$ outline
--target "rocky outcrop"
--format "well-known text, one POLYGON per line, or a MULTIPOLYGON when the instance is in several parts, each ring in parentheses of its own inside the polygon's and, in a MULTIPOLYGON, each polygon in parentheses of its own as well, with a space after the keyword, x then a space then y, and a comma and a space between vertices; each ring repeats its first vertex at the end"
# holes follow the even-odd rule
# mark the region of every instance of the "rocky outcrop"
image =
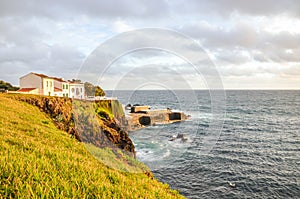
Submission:
POLYGON ((127 116, 127 125, 125 126, 127 131, 134 131, 143 128, 147 126, 161 124, 167 124, 184 121, 190 118, 190 116, 183 113, 184 112, 178 111, 173 111, 170 109, 152 110, 148 109, 146 111, 144 107, 148 107, 146 106, 139 106, 137 107, 133 107, 130 112, 127 116), (143 108, 143 110, 142 111, 137 108, 143 108))
POLYGON ((74 137, 79 141, 87 143, 91 143, 98 147, 104 148, 105 147, 115 147, 121 149, 131 156, 135 156, 135 148, 132 141, 128 136, 128 133, 120 128, 116 121, 121 121, 123 113, 119 113, 114 116, 114 112, 116 113, 119 108, 118 102, 97 102, 73 100, 69 98, 54 97, 30 95, 10 95, 15 99, 26 102, 37 107, 51 117, 57 127, 74 137))
POLYGON ((96 146, 101 148, 108 147, 112 149, 115 147, 122 149, 127 153, 127 155, 135 156, 135 148, 132 141, 129 137, 127 132, 120 128, 118 123, 123 120, 124 114, 121 105, 118 101, 104 100, 94 102, 86 101, 76 101, 73 103, 73 107, 75 127, 76 132, 78 132, 82 141, 86 143, 92 143, 96 146), (121 107, 112 107, 114 106, 119 106, 121 107))

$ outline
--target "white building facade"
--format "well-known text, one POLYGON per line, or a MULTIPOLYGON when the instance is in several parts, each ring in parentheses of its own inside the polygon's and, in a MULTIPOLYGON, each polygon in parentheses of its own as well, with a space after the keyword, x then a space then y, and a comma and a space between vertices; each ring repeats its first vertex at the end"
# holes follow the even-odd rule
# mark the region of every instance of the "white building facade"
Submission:
POLYGON ((54 84, 55 96, 64 97, 69 97, 69 83, 61 78, 54 78, 54 84))
POLYGON ((41 74, 34 73, 30 73, 20 78, 20 88, 19 92, 25 91, 31 89, 35 89, 35 93, 42 95, 54 96, 54 83, 53 79, 45 75, 41 74))
POLYGON ((80 83, 73 82, 69 82, 70 98, 81 99, 85 99, 85 95, 84 84, 80 83))
POLYGON ((32 72, 20 78, 20 88, 17 93, 30 94, 35 94, 48 96, 52 96, 65 97, 79 99, 85 99, 85 95, 84 84, 78 82, 66 81, 61 78, 54 77, 50 77, 46 75, 43 74, 33 73, 32 72))
POLYGON ((54 90, 54 80, 52 78, 48 77, 43 77, 42 80, 42 95, 53 96, 55 95, 54 90))

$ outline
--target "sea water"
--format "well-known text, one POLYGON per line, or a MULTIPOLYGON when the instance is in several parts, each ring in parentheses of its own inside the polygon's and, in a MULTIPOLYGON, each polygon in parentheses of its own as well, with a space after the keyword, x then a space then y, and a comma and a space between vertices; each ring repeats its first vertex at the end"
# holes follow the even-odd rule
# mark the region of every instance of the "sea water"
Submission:
POLYGON ((128 134, 136 146, 137 158, 149 166, 157 179, 168 184, 188 198, 300 198, 300 91, 225 91, 226 98, 223 109, 218 113, 212 111, 212 97, 210 91, 203 90, 191 91, 168 91, 164 90, 150 91, 111 91, 107 93, 116 97, 124 104, 137 104, 150 105, 153 109, 160 108, 169 108, 183 111, 191 116, 190 120, 172 124, 151 126, 128 134), (204 150, 207 139, 208 133, 213 133, 215 139, 211 144, 209 150, 204 150), (222 124, 220 129, 216 128, 215 132, 210 128, 214 123, 215 114, 219 114, 218 120, 222 120, 218 125, 222 124), (188 139, 184 141, 179 139, 171 141, 172 136, 176 136, 179 133, 184 133, 188 139))

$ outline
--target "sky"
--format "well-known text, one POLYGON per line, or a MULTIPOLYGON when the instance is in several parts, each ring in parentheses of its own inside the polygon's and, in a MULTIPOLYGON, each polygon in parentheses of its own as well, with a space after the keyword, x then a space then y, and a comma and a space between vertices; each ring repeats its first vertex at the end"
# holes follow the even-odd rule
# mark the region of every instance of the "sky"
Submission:
POLYGON ((81 0, 29 0, 25 1, 9 0, 1 0, 0 8, 0 79, 18 86, 20 77, 30 72, 35 72, 67 79, 79 78, 99 85, 106 89, 209 89, 215 86, 210 82, 219 82, 218 88, 231 89, 300 89, 300 2, 296 0, 254 0, 250 1, 230 0, 219 0, 215 1, 203 0, 173 0, 150 1, 144 0, 112 0, 108 1, 100 0, 85 1, 81 0), (113 53, 116 59, 109 63, 102 60, 113 53), (162 29, 163 34, 159 34, 147 30, 148 28, 162 29), (198 56, 199 60, 194 62, 188 59, 189 55, 198 56), (148 31, 139 34, 139 29, 145 29, 148 31), (121 49, 128 49, 127 53, 122 53, 121 49), (171 49, 185 49, 179 52, 171 49))

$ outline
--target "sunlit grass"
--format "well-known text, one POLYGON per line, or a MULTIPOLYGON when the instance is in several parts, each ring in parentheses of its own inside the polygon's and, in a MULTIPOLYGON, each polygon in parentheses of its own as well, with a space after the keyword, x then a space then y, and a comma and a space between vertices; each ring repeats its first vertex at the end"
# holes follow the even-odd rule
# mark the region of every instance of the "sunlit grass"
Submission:
POLYGON ((105 148, 101 149, 97 147, 96 147, 92 144, 86 144, 86 147, 91 154, 97 159, 101 162, 109 167, 123 172, 140 173, 144 173, 150 170, 149 169, 146 165, 145 165, 132 157, 129 156, 125 154, 120 149, 116 148, 115 148, 113 152, 111 148, 105 148))
MULTIPOLYGON (((39 109, 24 102, 20 102, 0 95, 0 182, 0 198, 110 198, 181 198, 178 192, 171 190, 168 185, 159 182, 143 173, 137 173, 121 172, 114 170, 103 164, 90 154, 83 143, 79 142, 63 131, 57 129, 49 117, 45 114, 40 112, 39 109)), ((112 159, 111 164, 121 164, 121 159, 117 160, 113 158, 115 154, 110 152, 109 149, 102 149, 98 151, 92 145, 88 146, 89 150, 96 150, 98 154, 97 158, 103 159, 108 157, 112 159)), ((129 170, 133 167, 122 166, 129 170)), ((124 157, 124 161, 128 162, 127 157, 124 157)))

